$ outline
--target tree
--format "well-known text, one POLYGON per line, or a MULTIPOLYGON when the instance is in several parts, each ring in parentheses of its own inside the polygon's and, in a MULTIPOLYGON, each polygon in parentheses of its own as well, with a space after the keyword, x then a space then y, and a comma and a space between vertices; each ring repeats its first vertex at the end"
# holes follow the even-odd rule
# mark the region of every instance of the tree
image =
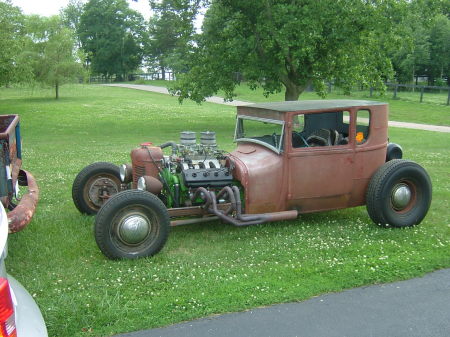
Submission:
POLYGON ((443 86, 444 78, 447 77, 447 82, 450 86, 450 21, 448 17, 443 15, 438 15, 435 19, 430 31, 430 74, 432 78, 438 78, 441 86, 442 84, 443 86))
POLYGON ((147 44, 146 53, 150 58, 158 67, 162 74, 162 79, 165 79, 165 72, 167 67, 175 70, 184 68, 184 56, 190 49, 195 29, 193 23, 198 12, 200 0, 163 0, 161 1, 149 0, 150 5, 154 13, 149 22, 149 40, 147 44))
POLYGON ((84 7, 80 20, 79 30, 78 31, 83 48, 88 55, 88 60, 94 73, 102 74, 108 77, 115 75, 119 78, 125 78, 126 75, 138 68, 142 61, 143 53, 143 42, 145 38, 145 29, 143 17, 137 12, 130 9, 126 0, 89 0, 84 7))
MULTIPOLYGON (((417 81, 419 75, 428 75, 429 79, 433 78, 431 64, 434 54, 432 49, 439 48, 430 38, 431 30, 436 22, 436 17, 444 8, 444 4, 439 0, 413 0, 407 3, 407 10, 401 20, 397 25, 397 40, 396 47, 393 51, 391 57, 396 74, 397 80, 402 83, 417 81)), ((438 44, 442 44, 441 40, 438 44)))
POLYGON ((4 85, 8 86, 9 84, 23 81, 28 79, 31 74, 26 64, 19 62, 23 51, 25 34, 24 21, 25 17, 19 8, 13 6, 8 2, 1 1, 0 4, 0 85, 4 85))
POLYGON ((77 58, 75 51, 74 32, 64 26, 58 16, 44 17, 34 15, 27 18, 27 35, 29 39, 27 50, 28 59, 32 61, 34 78, 36 81, 50 85, 55 88, 55 98, 59 99, 59 89, 61 85, 79 76, 82 72, 81 62, 77 58))
POLYGON ((173 87, 171 91, 180 95, 180 100, 187 98, 200 102, 220 89, 224 90, 226 99, 232 99, 234 88, 240 83, 240 76, 235 76, 236 72, 241 73, 251 88, 261 85, 266 95, 281 91, 285 87, 285 100, 296 100, 307 87, 312 84, 320 95, 325 95, 325 82, 332 81, 348 91, 354 84, 362 84, 380 89, 384 88, 383 81, 392 74, 391 64, 387 54, 392 40, 393 26, 402 12, 404 1, 400 0, 369 1, 365 0, 251 0, 246 1, 232 0, 213 0, 204 17, 203 32, 197 42, 197 47, 191 58, 189 71, 185 74, 176 74, 179 80, 173 87))
POLYGON ((77 45, 80 50, 81 46, 81 42, 78 36, 79 26, 80 28, 80 22, 81 16, 83 12, 83 5, 84 5, 82 0, 69 0, 68 5, 64 8, 60 10, 60 16, 62 21, 65 26, 73 30, 76 34, 77 45))
POLYGON ((430 59, 430 52, 429 31, 421 20, 411 20, 403 26, 402 30, 403 34, 399 38, 398 47, 394 52, 391 58, 396 74, 397 80, 401 83, 413 83, 417 76, 426 74, 430 59))

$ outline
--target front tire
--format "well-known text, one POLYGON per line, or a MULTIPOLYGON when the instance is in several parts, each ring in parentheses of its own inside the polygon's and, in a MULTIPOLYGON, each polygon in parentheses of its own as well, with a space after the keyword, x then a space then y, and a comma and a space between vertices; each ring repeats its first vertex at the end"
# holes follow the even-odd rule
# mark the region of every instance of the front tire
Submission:
POLYGON ((386 163, 377 170, 370 181, 366 196, 366 200, 367 210, 370 217, 376 224, 383 225, 389 225, 395 227, 407 227, 419 224, 423 219, 427 213, 431 203, 432 195, 432 190, 431 181, 428 174, 421 166, 414 162, 400 159, 395 159, 386 163))
POLYGON ((97 245, 105 256, 111 259, 131 259, 151 256, 159 252, 163 247, 167 239, 169 233, 170 219, 166 208, 159 198, 149 192, 137 190, 126 190, 115 195, 100 209, 96 217, 95 228, 95 237, 97 245))
POLYGON ((113 164, 106 162, 97 162, 89 165, 79 172, 74 181, 72 188, 72 198, 76 207, 81 213, 91 215, 96 214, 102 205, 112 196, 120 191, 121 185, 119 167, 113 164))

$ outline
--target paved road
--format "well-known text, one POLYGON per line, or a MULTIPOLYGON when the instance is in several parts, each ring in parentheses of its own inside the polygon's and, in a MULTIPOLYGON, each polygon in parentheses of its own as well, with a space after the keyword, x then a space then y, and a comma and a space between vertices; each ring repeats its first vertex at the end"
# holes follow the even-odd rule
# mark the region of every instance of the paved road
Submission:
MULTIPOLYGON (((423 124, 404 122, 389 121, 389 127, 398 127, 412 129, 450 133, 450 126, 442 126, 423 124)), ((146 85, 122 84, 104 84, 107 86, 111 86, 127 88, 146 91, 155 92, 165 94, 169 94, 167 88, 158 86, 146 85)), ((206 101, 212 103, 228 105, 233 106, 238 106, 252 104, 252 102, 240 101, 234 100, 231 102, 224 102, 222 97, 213 96, 206 99, 206 101)))
MULTIPOLYGON (((165 94, 170 94, 167 88, 158 86, 146 85, 123 84, 105 84, 103 85, 110 86, 111 86, 127 88, 133 89, 153 92, 165 94)), ((205 99, 207 100, 205 101, 212 103, 227 105, 234 106, 238 106, 251 104, 251 102, 240 101, 234 100, 231 102, 225 102, 222 97, 213 96, 205 99)))
POLYGON ((450 337, 450 269, 433 272, 423 277, 394 283, 358 288, 338 293, 328 294, 298 303, 290 303, 255 309, 239 313, 226 314, 173 325, 168 327, 118 335, 115 337, 284 337, 430 337, 450 337))

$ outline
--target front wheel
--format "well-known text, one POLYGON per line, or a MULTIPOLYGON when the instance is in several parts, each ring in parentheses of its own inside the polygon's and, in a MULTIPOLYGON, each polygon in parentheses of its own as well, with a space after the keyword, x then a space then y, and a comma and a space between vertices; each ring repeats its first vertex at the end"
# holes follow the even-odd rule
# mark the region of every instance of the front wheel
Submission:
POLYGON ((102 205, 112 196, 120 191, 121 184, 119 167, 113 164, 106 162, 97 162, 87 166, 82 170, 81 170, 74 180, 72 188, 72 197, 75 205, 80 212, 86 214, 91 215, 96 214, 102 205))
POLYGON ((138 190, 126 190, 115 195, 100 209, 96 217, 95 228, 95 237, 97 245, 105 256, 111 259, 129 259, 152 256, 160 251, 163 247, 168 237, 170 222, 169 216, 166 208, 159 198, 149 192, 138 190))
POLYGON ((431 181, 427 173, 421 166, 414 162, 400 159, 395 159, 386 163, 378 169, 370 181, 366 197, 367 210, 372 220, 379 225, 388 225, 396 227, 406 227, 416 225, 420 223, 427 213, 431 203, 432 193, 431 181))

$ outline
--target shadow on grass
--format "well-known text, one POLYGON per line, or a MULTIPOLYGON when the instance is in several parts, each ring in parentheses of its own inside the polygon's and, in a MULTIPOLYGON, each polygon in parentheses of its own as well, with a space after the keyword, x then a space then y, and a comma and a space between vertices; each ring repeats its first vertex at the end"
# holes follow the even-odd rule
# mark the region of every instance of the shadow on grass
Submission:
POLYGON ((82 98, 78 97, 60 97, 57 99, 54 97, 27 97, 23 98, 18 98, 0 99, 3 103, 8 104, 18 104, 16 105, 25 104, 36 103, 40 104, 53 103, 51 102, 58 103, 73 103, 82 100, 82 98))
POLYGON ((346 223, 350 224, 355 222, 355 215, 358 215, 364 223, 368 223, 370 227, 377 228, 379 227, 371 221, 366 211, 364 206, 347 209, 301 214, 295 220, 287 220, 240 227, 229 224, 219 220, 203 223, 171 227, 172 235, 177 235, 182 233, 199 234, 201 235, 211 233, 227 235, 232 235, 239 231, 248 230, 257 232, 260 230, 266 230, 272 232, 279 230, 283 230, 294 227, 301 229, 312 226, 316 227, 319 229, 346 223))

